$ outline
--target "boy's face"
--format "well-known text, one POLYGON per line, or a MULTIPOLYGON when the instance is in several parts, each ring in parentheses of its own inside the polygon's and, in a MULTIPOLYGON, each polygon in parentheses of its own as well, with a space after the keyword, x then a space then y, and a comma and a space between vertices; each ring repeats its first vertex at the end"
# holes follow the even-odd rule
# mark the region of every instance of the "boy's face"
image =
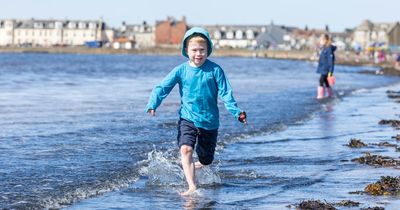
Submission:
POLYGON ((206 61, 207 57, 207 43, 203 42, 199 42, 191 39, 191 40, 188 41, 187 52, 189 59, 190 63, 197 67, 201 66, 206 61))

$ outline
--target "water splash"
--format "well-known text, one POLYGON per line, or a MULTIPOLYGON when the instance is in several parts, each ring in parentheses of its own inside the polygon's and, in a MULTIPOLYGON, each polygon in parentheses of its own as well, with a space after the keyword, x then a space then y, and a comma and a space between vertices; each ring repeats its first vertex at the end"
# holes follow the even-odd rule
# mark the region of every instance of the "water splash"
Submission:
MULTIPOLYGON (((144 162, 148 163, 140 169, 140 174, 143 176, 147 176, 148 180, 147 179, 146 185, 167 186, 181 186, 186 184, 184 174, 180 164, 180 158, 178 158, 173 155, 175 151, 166 151, 164 152, 154 149, 148 153, 148 159, 144 162)), ((212 166, 205 166, 201 168, 196 170, 196 182, 200 185, 208 185, 219 184, 221 183, 221 179, 219 175, 219 169, 218 165, 212 166)))
POLYGON ((219 172, 219 166, 217 165, 216 167, 206 166, 203 167, 197 170, 196 171, 196 180, 199 185, 206 185, 221 184, 222 182, 218 172, 219 172))
POLYGON ((144 166, 140 171, 140 174, 148 177, 147 185, 167 185, 171 186, 182 185, 184 184, 184 175, 182 170, 178 163, 176 158, 174 158, 171 152, 165 151, 167 152, 158 151, 155 149, 148 153, 148 158, 146 162, 148 162, 148 166, 144 166))

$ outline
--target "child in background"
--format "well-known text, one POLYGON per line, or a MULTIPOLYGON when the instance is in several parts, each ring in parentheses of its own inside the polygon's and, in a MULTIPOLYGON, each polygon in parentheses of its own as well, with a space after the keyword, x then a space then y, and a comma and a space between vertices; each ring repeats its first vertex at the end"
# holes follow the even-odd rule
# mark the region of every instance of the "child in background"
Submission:
POLYGON ((236 101, 233 96, 231 86, 221 67, 207 58, 212 53, 212 43, 208 32, 202 28, 194 27, 185 33, 182 43, 182 55, 188 58, 188 61, 174 68, 153 90, 147 106, 146 110, 150 115, 154 116, 156 110, 161 103, 169 94, 177 83, 179 86, 179 92, 181 97, 180 118, 178 125, 178 144, 180 149, 182 166, 189 188, 186 192, 180 193, 187 196, 196 190, 195 177, 195 170, 205 165, 211 164, 214 158, 214 154, 217 141, 219 122, 218 95, 220 96, 226 107, 240 122, 246 123, 246 113, 238 108, 236 101), (194 150, 196 151, 199 161, 194 164, 192 155, 194 150))
POLYGON ((332 76, 334 70, 334 66, 335 58, 334 51, 336 50, 336 46, 332 45, 331 39, 329 35, 327 34, 323 34, 320 39, 320 43, 322 46, 322 50, 320 54, 318 66, 317 71, 317 73, 321 74, 319 81, 319 85, 317 91, 317 99, 323 99, 325 96, 325 92, 327 92, 328 97, 332 97, 333 95, 333 90, 331 86, 329 85, 328 81, 328 77, 332 76))
POLYGON ((397 53, 395 63, 395 69, 400 70, 400 53, 397 53))

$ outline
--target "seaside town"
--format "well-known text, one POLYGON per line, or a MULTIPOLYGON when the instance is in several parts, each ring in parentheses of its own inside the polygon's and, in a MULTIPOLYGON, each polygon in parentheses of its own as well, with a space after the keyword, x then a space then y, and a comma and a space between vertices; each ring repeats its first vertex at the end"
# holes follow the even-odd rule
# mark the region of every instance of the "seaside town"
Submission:
MULTIPOLYGON (((186 21, 185 17, 178 18, 168 17, 166 19, 157 21, 153 24, 144 21, 140 24, 133 24, 122 22, 119 27, 113 28, 100 18, 99 20, 44 20, 30 19, 26 20, 8 19, 0 20, 0 47, 28 48, 37 47, 75 47, 84 46, 88 48, 97 48, 123 50, 143 50, 151 48, 178 48, 184 34, 192 25, 186 21)), ((356 59, 372 60, 376 63, 394 60, 400 49, 400 22, 381 23, 370 20, 365 20, 355 27, 349 28, 342 32, 331 32, 328 25, 323 29, 310 29, 307 25, 302 28, 275 24, 273 22, 263 25, 201 25, 210 32, 215 48, 220 49, 240 49, 282 51, 315 51, 318 45, 319 37, 325 33, 330 33, 339 52, 345 52, 343 56, 348 56, 351 51, 362 57, 356 59)))

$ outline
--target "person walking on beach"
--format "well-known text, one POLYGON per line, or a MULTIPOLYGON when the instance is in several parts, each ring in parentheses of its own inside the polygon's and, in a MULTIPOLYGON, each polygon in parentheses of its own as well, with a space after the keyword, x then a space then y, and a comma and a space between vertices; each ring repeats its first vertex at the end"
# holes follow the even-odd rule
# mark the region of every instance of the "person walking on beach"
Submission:
POLYGON ((205 29, 198 27, 194 27, 186 32, 182 41, 182 55, 189 60, 174 68, 153 90, 146 108, 146 112, 153 116, 161 103, 169 94, 177 83, 179 86, 179 91, 181 98, 180 117, 178 125, 178 145, 180 149, 182 167, 188 184, 189 188, 186 192, 181 193, 181 195, 188 195, 192 193, 196 190, 195 177, 195 170, 200 168, 213 162, 217 140, 219 121, 218 97, 219 95, 226 107, 240 122, 246 123, 246 113, 238 108, 236 100, 234 99, 231 86, 222 68, 217 64, 206 58, 212 53, 213 45, 209 34, 205 29), (194 163, 192 155, 195 149, 199 161, 194 163))
POLYGON ((327 92, 327 97, 332 97, 333 95, 333 89, 330 85, 328 81, 328 77, 332 77, 334 69, 335 56, 334 53, 336 49, 336 46, 332 45, 331 38, 328 34, 323 34, 320 39, 320 43, 322 47, 322 51, 321 51, 318 64, 317 73, 321 74, 319 81, 319 85, 317 91, 317 99, 323 99, 325 96, 325 92, 327 92))

